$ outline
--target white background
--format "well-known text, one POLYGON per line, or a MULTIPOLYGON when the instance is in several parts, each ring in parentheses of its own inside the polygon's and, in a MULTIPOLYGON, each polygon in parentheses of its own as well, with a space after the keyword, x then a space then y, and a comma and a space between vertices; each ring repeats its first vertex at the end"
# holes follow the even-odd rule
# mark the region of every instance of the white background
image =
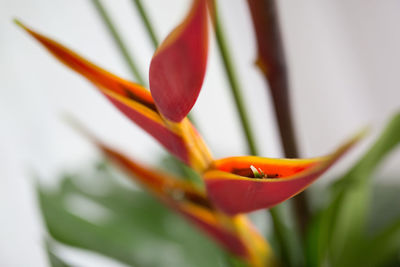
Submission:
MULTIPOLYGON (((58 63, 34 41, 11 22, 15 16, 32 27, 58 40, 107 69, 127 78, 131 76, 89 0, 0 0, 0 266, 46 266, 47 262, 42 249, 42 229, 33 189, 33 177, 37 176, 49 182, 54 182, 58 174, 67 169, 78 168, 93 162, 98 153, 60 119, 65 112, 74 114, 101 138, 129 154, 146 162, 153 162, 163 149, 137 127, 133 126, 96 92, 90 84, 58 63)), ((390 115, 400 110, 400 30, 400 0, 364 0, 332 1, 306 0, 302 1, 280 0, 279 9, 292 84, 291 95, 297 132, 302 155, 308 157, 325 154, 364 125, 372 125, 372 136, 376 135, 390 115)), ((268 96, 261 75, 254 66, 255 44, 249 14, 244 0, 220 0, 223 23, 226 29, 246 101, 250 107, 251 121, 263 156, 280 157, 280 150, 268 96)), ((205 86, 194 109, 194 115, 205 138, 217 157, 245 154, 245 146, 213 39, 205 86)), ((153 50, 130 0, 104 1, 142 71, 146 76, 153 50)), ((158 37, 163 37, 180 21, 190 2, 186 0, 145 0, 145 5, 155 26, 158 37)), ((398 151, 379 171, 393 177, 400 172, 400 155, 398 151)), ((369 137, 349 158, 356 158, 373 138, 369 137)), ((337 173, 353 161, 347 160, 332 171, 337 173)))

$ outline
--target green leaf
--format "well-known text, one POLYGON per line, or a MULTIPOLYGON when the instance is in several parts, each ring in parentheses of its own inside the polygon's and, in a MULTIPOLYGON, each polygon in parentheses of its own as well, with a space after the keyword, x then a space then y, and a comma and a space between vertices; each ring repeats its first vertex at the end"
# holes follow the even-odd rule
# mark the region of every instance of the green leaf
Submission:
MULTIPOLYGON (((385 266, 393 260, 400 252, 400 217, 396 221, 378 234, 371 240, 367 243, 369 244, 365 247, 361 256, 359 260, 360 266, 372 267, 375 266, 385 266)), ((400 260, 397 256, 397 264, 400 264, 400 260)))
MULTIPOLYGON (((399 177, 390 177, 391 178, 390 180, 395 182, 393 183, 376 184, 373 190, 371 207, 370 214, 368 221, 369 224, 368 229, 368 233, 373 235, 381 231, 387 226, 395 222, 400 216, 400 181, 399 177), (396 182, 395 180, 393 178, 396 178, 396 182), (397 205, 394 203, 398 203, 397 205)), ((383 177, 381 178, 389 178, 389 177, 383 177)))
POLYGON ((367 232, 368 236, 360 246, 361 247, 353 257, 353 263, 362 266, 370 267, 377 266, 400 266, 400 205, 392 205, 395 203, 400 203, 400 198, 399 194, 400 190, 400 184, 392 184, 390 185, 377 185, 373 190, 373 194, 374 200, 371 206, 371 212, 368 222, 369 226, 367 232))
POLYGON ((51 190, 39 185, 37 189, 41 208, 48 231, 52 238, 64 244, 93 251, 115 259, 131 266, 143 267, 162 266, 169 267, 192 266, 196 267, 211 266, 225 266, 225 253, 215 244, 195 228, 188 224, 184 219, 167 209, 150 196, 129 186, 125 186, 110 177, 109 171, 106 167, 99 169, 91 175, 78 175, 65 177, 58 190, 51 190))
POLYGON ((376 142, 358 162, 354 167, 335 183, 331 186, 331 201, 329 205, 318 213, 314 218, 309 228, 306 243, 306 255, 309 266, 320 266, 327 262, 332 266, 353 266, 355 260, 355 255, 360 255, 356 251, 365 240, 366 227, 366 223, 370 206, 371 186, 371 178, 376 168, 382 161, 400 142, 400 114, 396 114, 392 119, 376 142))
POLYGON ((248 267, 248 265, 241 260, 236 257, 233 256, 227 253, 225 255, 225 261, 226 265, 230 267, 248 267))
POLYGON ((72 267, 66 263, 54 253, 51 250, 47 249, 47 253, 49 261, 51 267, 72 267))
POLYGON ((46 240, 45 241, 45 247, 49 262, 50 266, 53 267, 70 267, 70 265, 64 262, 64 260, 59 257, 54 251, 54 246, 53 242, 49 239, 48 239, 46 240))

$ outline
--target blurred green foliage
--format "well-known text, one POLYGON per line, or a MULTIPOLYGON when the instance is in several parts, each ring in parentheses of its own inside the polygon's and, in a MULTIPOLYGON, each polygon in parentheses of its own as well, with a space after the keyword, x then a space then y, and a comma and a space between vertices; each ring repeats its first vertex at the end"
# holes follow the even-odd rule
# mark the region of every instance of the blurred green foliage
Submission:
POLYGON ((46 243, 46 250, 48 258, 49 263, 51 267, 70 267, 70 265, 69 265, 62 260, 54 251, 54 249, 52 245, 51 246, 51 241, 48 240, 46 243))
MULTIPOLYGON (((347 173, 328 188, 330 197, 330 201, 315 215, 309 227, 306 245, 307 266, 384 266, 392 264, 397 259, 397 264, 400 264, 398 255, 400 251, 400 214, 397 214, 398 218, 385 228, 373 234, 368 233, 369 218, 381 220, 375 217, 371 213, 372 178, 378 166, 400 142, 400 114, 397 114, 389 123, 381 135, 364 155, 347 173)), ((377 198, 386 198, 384 193, 377 198)), ((392 210, 392 215, 397 208, 392 210)))
MULTIPOLYGON (((114 176, 118 176, 107 163, 102 165, 91 173, 85 173, 64 176, 58 189, 50 189, 41 185, 37 187, 40 204, 49 235, 55 240, 63 244, 96 252, 114 259, 130 266, 144 267, 162 266, 169 267, 191 266, 195 267, 212 266, 240 266, 241 262, 231 258, 207 237, 186 222, 183 218, 169 210, 148 194, 118 181, 114 176)), ((62 262, 54 253, 49 253, 50 259, 53 266, 64 266, 62 262)))

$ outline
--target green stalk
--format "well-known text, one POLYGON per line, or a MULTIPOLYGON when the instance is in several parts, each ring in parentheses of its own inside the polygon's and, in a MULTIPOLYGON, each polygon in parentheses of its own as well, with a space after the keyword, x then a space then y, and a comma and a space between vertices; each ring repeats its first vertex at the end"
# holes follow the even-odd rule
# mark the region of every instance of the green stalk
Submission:
POLYGON ((282 215, 282 209, 278 208, 281 206, 276 206, 273 208, 269 209, 269 212, 271 216, 273 224, 274 230, 274 235, 279 244, 280 254, 280 258, 281 260, 284 264, 284 266, 295 266, 295 264, 293 258, 294 258, 293 253, 291 250, 289 243, 290 242, 287 231, 287 227, 283 224, 282 215))
POLYGON ((231 91, 236 107, 240 120, 246 139, 249 153, 253 155, 257 155, 258 153, 254 138, 254 135, 250 126, 249 120, 244 106, 243 99, 240 86, 237 77, 236 72, 232 63, 232 59, 230 53, 223 31, 222 26, 217 13, 217 8, 216 1, 214 1, 214 12, 213 16, 214 22, 214 26, 216 35, 217 43, 221 56, 225 71, 230 85, 231 91))
MULTIPOLYGON (((229 50, 220 21, 218 16, 216 0, 213 0, 214 5, 212 8, 213 14, 212 14, 218 47, 220 51, 225 70, 231 89, 239 116, 246 138, 248 149, 252 155, 258 155, 257 147, 256 147, 253 135, 242 99, 241 91, 235 72, 229 50)), ((285 232, 285 227, 282 221, 282 217, 278 207, 268 209, 272 218, 274 229, 280 248, 283 259, 287 261, 290 255, 285 232)))
POLYGON ((120 52, 123 58, 131 72, 134 77, 139 84, 144 85, 145 85, 145 81, 142 76, 134 62, 130 53, 129 53, 127 48, 123 42, 121 37, 113 23, 110 18, 105 9, 99 0, 92 0, 92 2, 110 33, 112 36, 115 43, 119 49, 120 52))
POLYGON ((159 43, 154 31, 154 28, 153 28, 146 11, 145 10, 141 1, 142 0, 133 0, 133 2, 142 19, 143 22, 149 36, 155 49, 159 46, 159 43))

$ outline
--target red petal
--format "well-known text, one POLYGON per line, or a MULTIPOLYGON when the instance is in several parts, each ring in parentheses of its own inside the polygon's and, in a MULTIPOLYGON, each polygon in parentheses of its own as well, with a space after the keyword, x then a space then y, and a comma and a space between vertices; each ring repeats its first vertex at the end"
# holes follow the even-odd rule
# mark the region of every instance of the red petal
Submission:
MULTIPOLYGON (((301 192, 319 177, 335 163, 347 150, 353 146, 360 137, 359 134, 328 157, 304 160, 302 159, 275 159, 248 157, 244 157, 230 158, 215 162, 215 169, 206 172, 204 176, 209 198, 220 209, 226 213, 232 215, 240 213, 249 212, 259 209, 270 208, 288 199, 301 192), (265 174, 279 175, 275 178, 264 178, 262 179, 250 178, 225 171, 242 170, 246 166, 248 170, 251 165, 261 168, 265 174)), ((244 170, 243 173, 249 173, 244 170)))
POLYGON ((168 174, 149 168, 143 166, 112 149, 96 141, 95 141, 105 154, 116 163, 127 171, 132 179, 137 181, 143 185, 143 186, 166 204, 181 214, 198 227, 209 235, 228 250, 238 256, 246 259, 249 255, 248 251, 244 243, 236 232, 231 231, 221 225, 218 217, 206 198, 204 193, 200 192, 197 188, 186 182, 168 174))
POLYGON ((244 259, 248 259, 250 256, 245 244, 238 234, 234 232, 230 232, 229 230, 224 228, 220 223, 217 216, 213 213, 208 210, 202 208, 197 206, 185 204, 179 206, 178 210, 181 214, 198 227, 233 254, 244 259))
POLYGON ((113 149, 97 141, 91 137, 91 138, 108 158, 109 158, 126 171, 132 179, 140 183, 148 190, 154 193, 159 197, 165 200, 170 199, 174 200, 174 195, 182 195, 182 198, 200 205, 209 206, 208 200, 205 198, 205 194, 199 190, 190 183, 176 177, 160 171, 146 167, 136 162, 113 149))
POLYGON ((131 100, 116 94, 110 91, 103 90, 104 95, 123 113, 130 119, 152 136, 159 142, 172 154, 181 159, 185 163, 189 165, 191 164, 188 150, 184 139, 169 129, 164 123, 159 114, 131 100))
POLYGON ((155 105, 150 92, 140 85, 121 78, 97 66, 61 44, 45 36, 34 31, 17 20, 17 24, 20 26, 39 42, 53 55, 64 64, 85 77, 101 89, 105 88, 142 104, 153 110, 156 110, 155 105))
POLYGON ((208 49, 208 28, 207 5, 205 0, 194 0, 193 5, 190 12, 186 18, 164 41, 154 55, 151 63, 149 76, 150 80, 150 90, 160 112, 168 119, 175 122, 179 122, 187 115, 194 104, 200 91, 204 77, 206 68, 208 49))
POLYGON ((174 132, 167 127, 158 113, 152 98, 150 92, 141 86, 118 77, 95 65, 59 43, 32 30, 18 22, 18 24, 22 27, 37 40, 58 59, 67 66, 82 75, 98 87, 100 92, 106 96, 114 105, 130 119, 151 135, 169 151, 187 164, 190 164, 189 152, 182 136, 174 132))

